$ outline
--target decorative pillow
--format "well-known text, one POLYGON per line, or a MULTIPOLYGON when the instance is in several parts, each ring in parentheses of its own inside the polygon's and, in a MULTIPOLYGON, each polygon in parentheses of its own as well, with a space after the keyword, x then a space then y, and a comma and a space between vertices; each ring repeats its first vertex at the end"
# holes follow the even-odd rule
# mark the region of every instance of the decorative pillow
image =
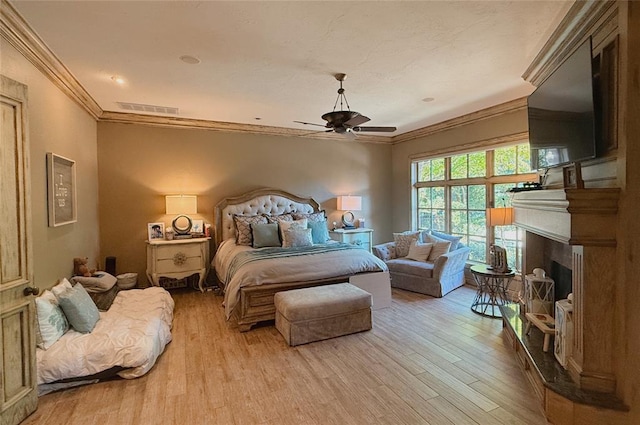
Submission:
POLYGON ((99 312, 97 307, 81 284, 76 284, 73 288, 61 294, 58 298, 59 304, 68 320, 70 325, 77 331, 83 333, 87 333, 91 332, 100 318, 99 312))
POLYGON ((261 215, 249 216, 244 216, 234 215, 234 221, 236 228, 236 244, 241 245, 252 246, 252 237, 251 224, 263 224, 267 223, 267 218, 261 215))
POLYGON ((95 293, 86 291, 96 306, 100 311, 107 311, 112 304, 120 289, 118 285, 114 285, 110 290, 103 292, 97 292, 95 293))
POLYGON ((60 282, 51 289, 51 291, 56 298, 57 298, 64 292, 73 288, 70 282, 65 278, 63 278, 60 282))
POLYGON ((89 293, 97 293, 109 291, 115 285, 117 281, 116 277, 108 273, 100 271, 101 272, 96 272, 93 276, 89 277, 81 276, 75 276, 70 279, 73 284, 80 283, 89 293))
POLYGON ((327 242, 330 238, 328 231, 326 219, 325 221, 314 221, 308 220, 308 228, 311 229, 312 239, 314 244, 323 244, 327 242))
POLYGON ((294 219, 296 220, 305 219, 305 218, 310 222, 318 222, 325 221, 326 223, 326 215, 324 210, 321 211, 313 213, 300 213, 296 212, 292 213, 294 219))
POLYGON ((409 251, 409 247, 413 241, 417 241, 419 238, 419 232, 415 231, 406 231, 408 232, 396 233, 393 234, 396 247, 396 253, 397 257, 406 257, 409 251))
POLYGON ((422 243, 415 241, 410 245, 408 254, 405 258, 417 261, 426 262, 432 249, 435 244, 429 243, 422 243))
POLYGON ((299 219, 301 220, 296 220, 288 222, 289 221, 282 221, 278 223, 280 231, 281 238, 284 240, 284 232, 288 230, 293 227, 301 228, 302 229, 306 229, 308 224, 308 223, 307 219, 299 219))
POLYGON ((312 229, 307 228, 291 227, 283 232, 283 247, 296 247, 309 246, 313 245, 312 234, 312 229))
POLYGON ((37 343, 38 347, 46 350, 62 336, 69 328, 69 324, 63 312, 59 306, 55 296, 50 290, 45 290, 42 295, 35 299, 36 306, 38 330, 37 335, 37 343))
POLYGON ((280 239, 278 233, 278 223, 267 223, 265 224, 255 224, 251 225, 253 241, 253 248, 272 247, 277 247, 281 246, 280 239))
POLYGON ((282 221, 293 221, 294 217, 289 213, 284 213, 286 214, 282 214, 274 216, 269 215, 265 215, 268 221, 268 223, 278 223, 282 221))
POLYGON ((451 243, 450 241, 445 241, 441 242, 435 242, 432 248, 427 261, 433 262, 442 255, 447 253, 450 249, 451 243))
POLYGON ((432 236, 439 239, 444 240, 451 241, 451 244, 450 251, 454 251, 454 250, 458 249, 460 241, 462 237, 455 236, 440 232, 432 230, 430 234, 432 236))

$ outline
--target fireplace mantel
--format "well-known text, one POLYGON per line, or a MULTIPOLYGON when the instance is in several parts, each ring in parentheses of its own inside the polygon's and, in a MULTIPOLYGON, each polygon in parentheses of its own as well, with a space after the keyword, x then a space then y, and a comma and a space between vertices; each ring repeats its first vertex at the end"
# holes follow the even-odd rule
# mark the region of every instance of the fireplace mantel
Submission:
POLYGON ((525 273, 531 273, 532 269, 543 265, 544 238, 571 245, 572 288, 574 299, 574 323, 573 352, 568 361, 568 371, 579 388, 611 394, 616 389, 616 379, 612 364, 613 356, 614 315, 613 311, 616 276, 615 262, 616 254, 616 231, 618 202, 620 190, 616 188, 589 188, 585 189, 548 189, 515 193, 513 201, 515 225, 526 230, 523 264, 525 273))
POLYGON ((588 189, 561 189, 528 191, 515 193, 512 202, 515 212, 515 224, 528 231, 559 242, 571 245, 616 247, 616 216, 618 207, 619 189, 615 188, 590 188, 588 189))

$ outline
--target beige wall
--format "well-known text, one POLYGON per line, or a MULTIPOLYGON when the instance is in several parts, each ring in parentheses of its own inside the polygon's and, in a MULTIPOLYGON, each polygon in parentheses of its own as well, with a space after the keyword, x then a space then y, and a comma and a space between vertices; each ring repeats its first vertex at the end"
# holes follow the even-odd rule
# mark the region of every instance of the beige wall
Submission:
MULTIPOLYGON (((518 133, 526 132, 528 129, 526 109, 521 110, 478 121, 410 141, 394 145, 392 155, 392 195, 391 202, 394 206, 391 226, 394 232, 410 229, 411 225, 411 184, 410 165, 411 159, 419 155, 428 156, 430 153, 454 149, 465 145, 487 141, 518 133)), ((391 233, 386 237, 391 238, 391 233)))
POLYGON ((198 217, 212 224, 215 204, 225 197, 232 196, 261 187, 279 188, 299 195, 310 196, 317 200, 326 211, 330 221, 340 221, 340 213, 335 211, 337 195, 350 194, 363 196, 363 211, 355 214, 366 219, 367 226, 375 229, 374 241, 382 241, 378 235, 389 233, 388 225, 391 219, 390 191, 391 147, 387 145, 358 143, 347 139, 336 141, 230 133, 202 130, 178 129, 108 123, 98 123, 98 142, 100 201, 101 252, 103 256, 116 256, 117 272, 138 272, 140 283, 145 283, 146 256, 145 245, 147 223, 159 221, 168 225, 173 218, 164 214, 164 194, 198 194, 198 217))
POLYGON ((0 73, 28 86, 28 100, 33 236, 34 284, 41 288, 51 287, 59 278, 72 276, 73 257, 88 256, 92 265, 98 257, 99 247, 97 160, 96 121, 68 97, 8 43, 4 38, 0 38, 0 73), (53 152, 76 161, 77 179, 78 222, 55 228, 48 227, 47 216, 46 152, 53 152))

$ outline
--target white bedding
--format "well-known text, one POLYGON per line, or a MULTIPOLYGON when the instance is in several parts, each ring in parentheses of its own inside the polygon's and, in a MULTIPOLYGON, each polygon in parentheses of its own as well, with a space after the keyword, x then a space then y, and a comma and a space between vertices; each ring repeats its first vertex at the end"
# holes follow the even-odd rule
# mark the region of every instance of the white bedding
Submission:
POLYGON ((228 320, 238 302, 240 288, 250 286, 275 283, 300 282, 342 276, 350 276, 358 273, 382 271, 388 270, 386 264, 366 250, 357 248, 347 250, 284 258, 268 259, 252 262, 244 265, 226 282, 226 276, 234 256, 241 252, 255 249, 248 246, 240 246, 236 244, 234 239, 227 239, 221 243, 214 258, 213 263, 218 277, 225 287, 225 299, 224 303, 226 316, 228 320))
POLYGON ((117 374, 123 378, 130 379, 141 376, 148 372, 171 339, 174 302, 170 295, 165 289, 157 287, 142 289, 134 289, 119 292, 108 312, 100 312, 100 319, 91 333, 85 334, 70 330, 47 350, 37 349, 37 379, 38 385, 50 383, 58 380, 92 375, 116 366, 127 367, 117 374))

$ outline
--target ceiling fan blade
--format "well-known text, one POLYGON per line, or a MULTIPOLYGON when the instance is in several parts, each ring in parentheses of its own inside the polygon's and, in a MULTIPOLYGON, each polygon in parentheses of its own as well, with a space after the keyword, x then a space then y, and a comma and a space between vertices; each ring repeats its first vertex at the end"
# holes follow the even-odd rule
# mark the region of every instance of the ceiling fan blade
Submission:
POLYGON ((344 123, 344 125, 352 127, 359 126, 359 125, 364 123, 370 121, 370 118, 367 117, 358 113, 357 115, 344 123))
POLYGON ((302 124, 307 125, 311 125, 325 127, 327 126, 321 124, 311 123, 299 121, 293 121, 293 122, 302 124))
POLYGON ((352 128, 352 131, 357 132, 393 132, 397 130, 397 128, 395 127, 382 127, 366 126, 364 127, 358 126, 352 128))

